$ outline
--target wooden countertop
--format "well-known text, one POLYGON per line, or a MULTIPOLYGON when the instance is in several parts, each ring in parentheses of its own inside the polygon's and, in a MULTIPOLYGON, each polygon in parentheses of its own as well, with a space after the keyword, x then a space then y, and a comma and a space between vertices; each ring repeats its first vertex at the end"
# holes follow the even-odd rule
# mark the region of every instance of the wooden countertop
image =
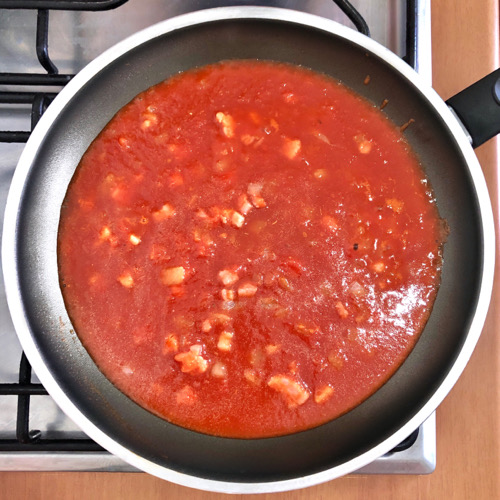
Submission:
MULTIPOLYGON (((211 500, 229 498, 281 500, 354 499, 460 499, 492 500, 500 497, 500 274, 497 270, 492 303, 484 330, 477 347, 463 375, 437 411, 437 469, 433 474, 426 476, 348 476, 315 487, 288 493, 262 495, 230 496, 202 492, 175 485, 142 473, 50 473, 0 472, 0 499, 130 499, 211 500)), ((432 0, 433 69, 434 86, 444 100, 499 66, 499 0, 432 0)), ((499 157, 498 140, 492 140, 476 150, 487 180, 494 208, 497 231, 499 226, 499 157)), ((497 242, 497 263, 500 258, 497 242)))

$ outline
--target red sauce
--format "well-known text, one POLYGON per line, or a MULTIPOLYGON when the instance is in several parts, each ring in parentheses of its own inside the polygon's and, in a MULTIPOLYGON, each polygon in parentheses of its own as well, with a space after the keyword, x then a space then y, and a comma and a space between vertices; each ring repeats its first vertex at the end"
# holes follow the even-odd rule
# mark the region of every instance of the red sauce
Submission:
POLYGON ((319 425, 348 411, 376 391, 408 356, 427 320, 437 291, 441 262, 441 225, 432 194, 417 161, 398 129, 377 109, 334 80, 300 68, 274 63, 242 61, 217 64, 181 74, 140 94, 111 120, 82 158, 62 207, 59 237, 59 267, 64 299, 79 337, 104 374, 134 401, 169 421, 202 432, 231 437, 260 437, 289 433, 319 425))

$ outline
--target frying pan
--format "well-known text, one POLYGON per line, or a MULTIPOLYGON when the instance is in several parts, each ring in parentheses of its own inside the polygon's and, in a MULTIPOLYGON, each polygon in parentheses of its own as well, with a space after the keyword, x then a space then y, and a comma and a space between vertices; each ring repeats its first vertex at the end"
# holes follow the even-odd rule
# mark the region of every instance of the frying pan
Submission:
MULTIPOLYGON (((461 374, 480 335, 491 293, 494 263, 494 224, 486 184, 466 132, 447 105, 402 60, 372 40, 332 21, 294 11, 262 7, 229 7, 197 12, 165 21, 127 39, 92 62, 65 87, 41 119, 28 142, 15 173, 6 208, 2 253, 8 302, 19 339, 41 382, 60 406, 90 437, 114 454, 146 472, 183 485, 219 492, 272 492, 306 487, 352 472, 389 451, 411 433, 435 410, 461 374), (446 219, 451 231, 444 249, 442 281, 431 316, 415 348, 397 372, 376 393, 353 410, 324 425, 303 432, 267 439, 228 439, 197 433, 171 424, 136 405, 104 377, 81 344, 66 312, 59 285, 56 246, 60 209, 69 183, 83 153, 115 113, 141 91, 185 69, 234 58, 257 58, 298 64, 335 77, 376 105, 389 98, 384 111, 397 126, 415 120, 404 134, 416 152, 432 185, 441 216, 446 219), (363 84, 369 74, 370 84, 363 84)), ((499 131, 494 126, 478 124, 481 134, 471 133, 479 142, 499 131)), ((460 102, 470 100, 468 92, 457 97, 456 114, 462 114, 460 102)), ((491 89, 485 110, 496 110, 491 89)))

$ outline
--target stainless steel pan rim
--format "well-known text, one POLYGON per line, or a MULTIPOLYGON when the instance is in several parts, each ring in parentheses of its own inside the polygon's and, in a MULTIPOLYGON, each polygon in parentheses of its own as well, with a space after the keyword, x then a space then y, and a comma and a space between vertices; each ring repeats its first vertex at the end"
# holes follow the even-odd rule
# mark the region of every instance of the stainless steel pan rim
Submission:
MULTIPOLYGON (((391 450, 423 422, 439 405, 459 378, 475 347, 487 314, 493 281, 495 239, 493 217, 487 189, 481 168, 462 128, 440 97, 420 79, 418 75, 396 55, 367 37, 327 19, 291 10, 262 7, 223 7, 184 15, 159 23, 132 36, 108 50, 88 65, 64 88, 44 115, 31 136, 16 168, 6 207, 2 247, 2 259, 8 302, 15 328, 25 352, 39 378, 50 394, 67 415, 79 425, 83 431, 109 451, 134 466, 156 476, 178 484, 204 490, 228 493, 257 493, 287 491, 315 485, 350 473, 366 465, 391 450), (302 25, 334 34, 364 48, 369 52, 383 59, 403 77, 417 87, 447 125, 469 167, 471 177, 477 193, 482 225, 484 248, 481 287, 476 308, 467 337, 453 366, 443 381, 421 409, 395 433, 367 452, 336 467, 314 474, 281 481, 265 482, 228 482, 195 477, 165 468, 133 452, 114 440, 91 421, 76 407, 71 398, 60 386, 46 365, 33 338, 33 334, 28 323, 20 287, 18 269, 23 264, 17 260, 18 228, 18 214, 26 180, 33 162, 46 134, 60 113, 80 89, 103 69, 125 53, 150 40, 176 30, 224 19, 270 19, 302 25)), ((49 293, 60 294, 60 290, 53 290, 49 293)), ((52 258, 56 259, 54 246, 52 258)), ((54 226, 57 233, 57 220, 54 226)))

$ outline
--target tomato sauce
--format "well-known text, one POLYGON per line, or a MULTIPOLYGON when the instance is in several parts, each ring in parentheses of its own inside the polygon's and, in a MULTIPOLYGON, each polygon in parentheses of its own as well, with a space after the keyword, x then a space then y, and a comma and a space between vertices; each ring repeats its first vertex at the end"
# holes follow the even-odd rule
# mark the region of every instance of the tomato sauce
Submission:
POLYGON ((441 264, 442 226, 429 185, 415 157, 398 128, 377 109, 338 82, 300 67, 268 62, 232 60, 183 73, 145 91, 119 111, 85 153, 69 187, 61 213, 58 254, 62 290, 72 322, 84 346, 107 377, 135 402, 173 423, 202 432, 223 436, 250 438, 286 434, 319 425, 348 411, 370 396, 394 373, 412 349, 428 318, 438 288, 441 264))

